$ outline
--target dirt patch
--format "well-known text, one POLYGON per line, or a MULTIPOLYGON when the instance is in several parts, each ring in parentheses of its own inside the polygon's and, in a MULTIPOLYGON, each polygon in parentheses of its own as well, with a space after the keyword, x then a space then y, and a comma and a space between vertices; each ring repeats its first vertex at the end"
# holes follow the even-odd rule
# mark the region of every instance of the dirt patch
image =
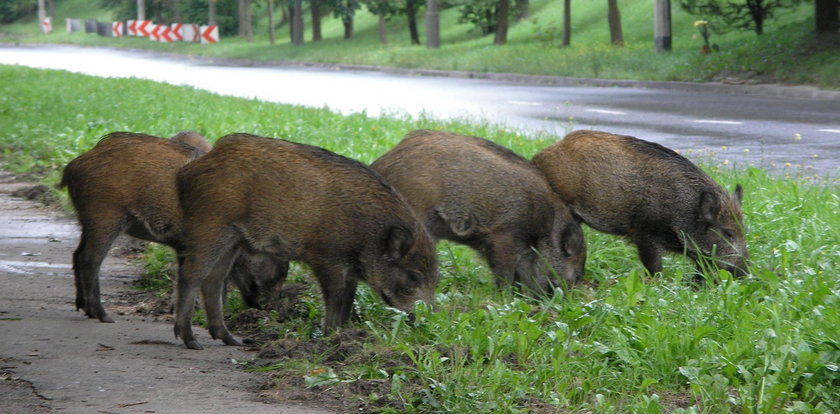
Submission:
MULTIPOLYGON (((344 412, 378 412, 386 409, 401 410, 405 408, 406 401, 401 397, 393 394, 391 377, 398 372, 414 368, 413 362, 403 353, 382 345, 366 330, 359 328, 346 328, 333 335, 306 340, 294 338, 281 338, 265 344, 258 353, 260 365, 274 369, 271 379, 265 384, 263 395, 275 400, 285 402, 318 402, 322 407, 344 412), (361 367, 382 373, 384 378, 364 378, 356 372, 361 367), (293 361, 317 362, 318 368, 308 372, 301 371, 300 364, 293 361), (322 384, 309 386, 305 378, 328 375, 322 384)), ((420 386, 407 380, 402 384, 399 395, 407 395, 409 399, 420 398, 420 386)))

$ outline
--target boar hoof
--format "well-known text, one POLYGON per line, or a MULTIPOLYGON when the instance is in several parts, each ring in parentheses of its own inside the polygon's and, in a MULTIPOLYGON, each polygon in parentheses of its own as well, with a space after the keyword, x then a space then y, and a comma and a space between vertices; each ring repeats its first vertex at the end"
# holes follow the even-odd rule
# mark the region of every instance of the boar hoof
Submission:
POLYGON ((222 338, 224 344, 230 346, 243 346, 242 342, 238 340, 232 336, 227 336, 222 338))
POLYGON ((204 348, 195 340, 184 341, 185 346, 189 349, 198 350, 203 350, 204 348))
POLYGON ((110 315, 106 314, 102 314, 98 319, 103 323, 113 323, 115 322, 113 318, 110 315))

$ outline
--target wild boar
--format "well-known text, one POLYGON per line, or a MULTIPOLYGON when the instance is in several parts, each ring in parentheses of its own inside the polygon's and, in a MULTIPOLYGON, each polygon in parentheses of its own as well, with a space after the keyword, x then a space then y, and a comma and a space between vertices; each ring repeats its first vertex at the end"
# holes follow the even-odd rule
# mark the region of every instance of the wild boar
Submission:
POLYGON ((545 178, 533 164, 510 150, 485 139, 441 131, 417 130, 409 133, 399 144, 370 165, 403 195, 434 238, 450 240, 469 246, 480 252, 490 265, 499 286, 507 286, 517 283, 535 293, 550 293, 558 284, 553 275, 558 274, 567 285, 579 282, 583 275, 586 251, 582 230, 565 205, 551 189, 545 178))
POLYGON ((741 203, 743 190, 739 184, 731 195, 689 160, 661 145, 632 137, 591 130, 570 132, 566 137, 542 150, 533 157, 533 162, 547 177, 552 187, 582 221, 599 231, 626 237, 637 246, 640 259, 649 273, 654 274, 662 270, 661 259, 664 251, 683 252, 699 264, 704 258, 712 258, 719 267, 737 274, 745 273, 748 254, 745 240, 741 203))
POLYGON ((318 147, 246 134, 231 134, 220 139, 214 149, 178 172, 177 185, 184 214, 184 248, 179 254, 178 296, 174 332, 190 349, 202 349, 191 331, 192 304, 200 287, 211 336, 229 345, 240 345, 223 324, 220 297, 223 280, 239 250, 270 255, 280 262, 301 261, 311 268, 321 287, 325 304, 324 331, 328 332, 349 320, 358 281, 366 282, 391 306, 411 313, 418 299, 432 305, 439 276, 435 251, 431 238, 401 196, 376 173, 360 163, 318 147))
MULTIPOLYGON (((118 235, 124 232, 136 238, 165 244, 176 248, 180 245, 181 215, 175 183, 175 173, 190 161, 204 154, 211 147, 200 135, 190 130, 176 135, 169 140, 148 135, 126 132, 116 132, 106 135, 94 148, 70 162, 65 168, 59 188, 67 187, 82 230, 79 244, 73 256, 77 309, 82 309, 89 318, 97 318, 103 322, 114 322, 102 306, 100 298, 99 275, 101 264, 118 235)), ((271 280, 285 277, 283 264, 262 264, 275 273, 265 278, 268 282, 254 279, 248 272, 247 267, 258 265, 244 263, 233 278, 238 285, 250 287, 242 290, 247 304, 252 305, 258 302, 253 285, 270 285, 271 280)))

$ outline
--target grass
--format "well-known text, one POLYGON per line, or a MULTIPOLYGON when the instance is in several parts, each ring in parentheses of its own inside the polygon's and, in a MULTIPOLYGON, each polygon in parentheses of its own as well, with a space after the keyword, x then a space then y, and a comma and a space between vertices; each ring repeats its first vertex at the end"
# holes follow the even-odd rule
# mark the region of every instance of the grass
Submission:
MULTIPOLYGON (((575 77, 678 81, 706 81, 733 77, 739 82, 777 82, 791 84, 808 84, 831 89, 840 89, 840 34, 813 37, 813 4, 805 3, 794 9, 780 11, 777 18, 767 22, 765 35, 759 37, 751 32, 732 32, 713 36, 711 40, 720 47, 720 52, 702 56, 699 52, 702 44, 692 23, 701 17, 687 14, 678 7, 672 9, 673 52, 657 55, 653 50, 652 6, 646 0, 625 0, 621 6, 625 48, 610 47, 605 2, 572 7, 572 46, 565 48, 560 47, 562 8, 557 1, 531 0, 532 17, 512 25, 509 35, 509 43, 503 47, 492 46, 492 36, 482 36, 468 24, 458 24, 458 10, 451 9, 441 12, 442 46, 438 51, 410 45, 403 17, 394 18, 388 23, 389 45, 379 45, 376 17, 363 10, 357 13, 355 38, 350 41, 341 39, 343 28, 338 20, 330 16, 323 18, 324 40, 295 47, 290 44, 286 25, 277 30, 278 42, 273 46, 268 43, 266 18, 256 20, 254 42, 235 37, 224 37, 218 45, 183 44, 162 44, 135 38, 106 38, 80 33, 67 34, 61 26, 48 36, 39 35, 33 21, 0 26, 0 40, 24 43, 49 42, 158 50, 191 55, 203 55, 237 59, 334 63, 484 72, 502 72, 575 77)), ((65 17, 109 19, 108 13, 80 0, 67 0, 58 4, 58 21, 63 22, 65 17)), ((421 11, 420 16, 421 38, 424 38, 421 11)))
MULTIPOLYGON (((259 329, 278 338, 268 346, 290 351, 271 360, 251 363, 253 369, 274 373, 266 393, 283 396, 283 390, 308 388, 320 399, 337 392, 348 411, 425 412, 771 413, 782 412, 827 413, 840 411, 840 337, 840 239, 840 199, 836 177, 817 182, 769 175, 760 169, 733 169, 721 164, 702 167, 729 189, 740 182, 746 190, 744 207, 752 262, 751 275, 736 280, 724 272, 705 274, 711 282, 700 288, 692 286, 693 268, 685 257, 667 256, 664 276, 646 277, 631 245, 586 228, 589 257, 584 286, 558 291, 552 297, 537 301, 495 288, 485 263, 463 245, 439 244, 442 277, 435 312, 419 307, 415 322, 387 307, 369 289, 361 289, 356 301, 359 320, 336 337, 319 337, 320 297, 305 267, 295 267, 288 283, 310 283, 297 305, 296 317, 278 322, 272 313, 259 317, 259 329), (311 346, 309 353, 295 354, 289 348, 311 346)), ((167 136, 184 129, 194 129, 213 140, 229 132, 243 131, 318 145, 369 163, 395 144, 405 132, 415 128, 439 128, 487 137, 528 157, 558 137, 532 137, 488 123, 474 124, 397 116, 377 118, 218 96, 197 90, 134 79, 102 79, 56 71, 0 66, 0 148, 5 167, 20 171, 40 171, 46 183, 55 182, 63 164, 93 146, 107 131, 126 130, 167 136)), ((157 267, 165 267, 166 259, 153 254, 157 267)))

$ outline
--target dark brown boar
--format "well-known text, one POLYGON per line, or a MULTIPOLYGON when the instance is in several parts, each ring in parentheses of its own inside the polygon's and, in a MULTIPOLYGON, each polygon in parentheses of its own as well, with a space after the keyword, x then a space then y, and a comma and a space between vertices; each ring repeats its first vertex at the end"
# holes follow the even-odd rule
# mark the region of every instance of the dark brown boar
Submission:
MULTIPOLYGON (((176 248, 180 245, 181 215, 175 183, 175 173, 190 161, 204 154, 210 147, 202 136, 190 130, 176 135, 170 140, 138 133, 114 132, 104 137, 94 148, 70 162, 66 167, 59 187, 67 187, 70 198, 75 208, 82 231, 79 244, 73 256, 77 309, 83 309, 86 315, 104 322, 114 322, 102 306, 100 298, 99 275, 101 264, 118 235, 124 232, 135 237, 168 245, 176 248)), ((246 304, 253 307, 258 301, 255 285, 270 284, 248 276, 247 267, 257 268, 257 264, 244 263, 239 273, 233 272, 236 285, 246 286, 250 289, 242 289, 246 304)), ((285 277, 284 264, 264 264, 281 277, 285 277)), ((267 280, 275 279, 273 274, 267 280)))
POLYGON ((542 170, 557 193, 585 223, 600 231, 626 237, 636 245, 641 260, 649 273, 654 274, 662 270, 661 258, 664 251, 684 252, 699 265, 703 258, 712 258, 719 267, 737 274, 745 273, 748 255, 744 236, 741 206, 742 192, 740 185, 730 194, 690 161, 671 150, 660 145, 628 136, 623 136, 597 131, 584 130, 570 133, 564 138, 539 152, 533 159, 536 166, 542 170))
POLYGON ((452 240, 469 246, 480 252, 490 265, 500 286, 518 283, 537 293, 550 293, 557 284, 553 272, 570 285, 582 280, 586 254, 582 230, 565 205, 551 189, 545 178, 533 164, 510 150, 485 139, 440 131, 419 130, 411 132, 395 147, 370 165, 404 196, 434 238, 452 240))
POLYGON ((192 305, 200 286, 211 336, 229 345, 240 344, 225 327, 221 312, 220 289, 233 259, 241 250, 270 255, 282 262, 297 260, 309 265, 320 284, 325 302, 324 330, 328 332, 349 320, 358 281, 366 281, 389 305, 410 313, 418 299, 432 305, 439 276, 434 246, 430 237, 401 196, 376 173, 360 163, 317 147, 245 134, 232 134, 220 139, 212 151, 178 171, 177 180, 184 217, 184 249, 179 254, 178 296, 174 332, 189 349, 202 349, 191 331, 192 305))

